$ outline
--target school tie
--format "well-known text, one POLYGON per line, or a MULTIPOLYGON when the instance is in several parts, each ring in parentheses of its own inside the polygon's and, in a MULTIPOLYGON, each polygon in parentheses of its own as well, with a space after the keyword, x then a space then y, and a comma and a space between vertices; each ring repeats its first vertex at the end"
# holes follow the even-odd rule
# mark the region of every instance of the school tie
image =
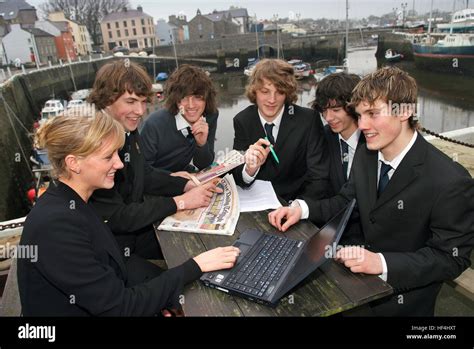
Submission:
POLYGON ((275 141, 273 135, 272 130, 274 126, 273 122, 272 124, 265 123, 265 125, 264 126, 267 137, 271 144, 274 145, 275 143, 275 141))
POLYGON ((378 191, 378 198, 385 189, 389 181, 389 178, 388 173, 392 168, 393 167, 389 165, 384 163, 385 162, 381 162, 380 176, 379 180, 378 191))
POLYGON ((340 139, 341 153, 341 158, 343 170, 343 172, 345 180, 347 180, 347 174, 349 163, 349 146, 344 140, 340 139))
POLYGON ((188 133, 186 137, 187 140, 191 145, 195 139, 194 138, 194 134, 193 136, 191 127, 187 126, 189 127, 186 128, 188 133))

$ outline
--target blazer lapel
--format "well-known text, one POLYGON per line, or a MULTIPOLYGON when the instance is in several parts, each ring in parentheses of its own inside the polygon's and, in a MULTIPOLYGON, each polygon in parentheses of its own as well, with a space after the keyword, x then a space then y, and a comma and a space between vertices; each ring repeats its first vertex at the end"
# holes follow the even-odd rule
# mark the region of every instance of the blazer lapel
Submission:
POLYGON ((392 198, 413 182, 418 177, 419 173, 418 169, 423 163, 424 156, 427 148, 423 145, 424 140, 422 136, 418 134, 417 140, 413 146, 405 156, 395 171, 386 188, 378 199, 374 208, 381 206, 392 198))
POLYGON ((337 183, 342 187, 346 181, 345 178, 343 171, 341 153, 340 143, 338 134, 334 133, 335 132, 330 131, 330 136, 328 141, 332 143, 329 146, 329 148, 332 153, 332 155, 331 155, 334 160, 334 165, 336 169, 337 183))
POLYGON ((275 145, 275 151, 276 151, 283 147, 284 144, 288 138, 295 126, 296 126, 295 113, 291 114, 288 113, 288 107, 295 107, 292 105, 284 105, 284 111, 280 125, 275 145))

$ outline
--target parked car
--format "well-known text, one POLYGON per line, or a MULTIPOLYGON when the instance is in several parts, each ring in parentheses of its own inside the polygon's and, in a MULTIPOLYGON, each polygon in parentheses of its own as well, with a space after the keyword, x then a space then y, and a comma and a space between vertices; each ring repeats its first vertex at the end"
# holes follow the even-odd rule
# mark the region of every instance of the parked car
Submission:
POLYGON ((128 55, 130 51, 129 50, 128 48, 121 46, 117 46, 112 49, 113 54, 114 53, 116 53, 120 52, 124 54, 124 55, 128 55))

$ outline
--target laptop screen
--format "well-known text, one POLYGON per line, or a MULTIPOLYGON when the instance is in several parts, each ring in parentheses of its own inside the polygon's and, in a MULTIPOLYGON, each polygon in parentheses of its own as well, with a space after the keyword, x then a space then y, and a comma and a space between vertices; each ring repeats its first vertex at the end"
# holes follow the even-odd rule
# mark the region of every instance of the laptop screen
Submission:
POLYGON ((347 207, 344 208, 322 227, 319 232, 315 233, 308 241, 301 256, 292 271, 287 280, 286 285, 280 294, 282 296, 302 280, 318 268, 327 260, 335 257, 336 248, 351 214, 356 200, 352 200, 347 207))

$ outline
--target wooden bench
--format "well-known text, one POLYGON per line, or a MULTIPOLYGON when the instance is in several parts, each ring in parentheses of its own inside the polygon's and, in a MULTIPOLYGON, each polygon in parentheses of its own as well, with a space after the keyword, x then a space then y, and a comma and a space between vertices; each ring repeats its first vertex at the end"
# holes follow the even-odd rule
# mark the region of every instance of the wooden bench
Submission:
POLYGON ((447 283, 452 286, 455 290, 462 294, 474 302, 474 269, 468 268, 457 278, 454 280, 447 283))

